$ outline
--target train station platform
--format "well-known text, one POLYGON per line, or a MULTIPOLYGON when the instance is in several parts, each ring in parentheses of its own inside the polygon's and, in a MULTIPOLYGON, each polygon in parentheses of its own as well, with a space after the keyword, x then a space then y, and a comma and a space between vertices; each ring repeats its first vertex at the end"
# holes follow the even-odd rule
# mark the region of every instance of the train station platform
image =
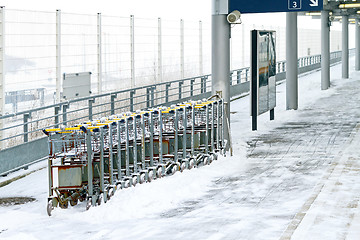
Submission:
MULTIPOLYGON (((231 105, 231 120, 233 156, 221 157, 210 165, 188 171, 131 188, 118 191, 108 203, 85 211, 85 202, 67 210, 55 209, 51 218, 46 214, 47 192, 47 169, 42 169, 0 188, 0 199, 4 197, 33 197, 36 201, 20 205, 0 206, 0 239, 62 239, 66 238, 91 239, 207 239, 211 240, 224 239, 359 239, 360 233, 360 99, 360 72, 354 72, 353 58, 350 60, 350 79, 341 79, 341 65, 336 65, 331 68, 332 87, 324 92, 320 90, 320 71, 299 77, 299 109, 295 111, 285 111, 285 84, 277 85, 277 106, 275 110, 275 121, 269 121, 269 114, 261 115, 258 120, 258 131, 251 132, 250 104, 248 95, 233 101, 231 105)), ((0 178, 1 183, 17 174, 13 173, 6 178, 0 178)))

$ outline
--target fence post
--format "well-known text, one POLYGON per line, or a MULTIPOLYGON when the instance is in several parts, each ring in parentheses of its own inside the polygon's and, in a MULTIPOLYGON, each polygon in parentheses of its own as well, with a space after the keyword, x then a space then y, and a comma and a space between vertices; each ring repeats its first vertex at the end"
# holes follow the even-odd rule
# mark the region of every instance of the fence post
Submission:
POLYGON ((154 105, 155 96, 154 92, 156 88, 154 85, 151 89, 151 107, 154 107, 155 103, 154 105))
POLYGON ((54 116, 55 126, 56 128, 59 127, 59 118, 60 106, 55 106, 54 108, 55 118, 54 116))
POLYGON ((232 78, 233 72, 232 70, 229 74, 229 78, 230 86, 234 85, 232 83, 232 78))
MULTIPOLYGON (((0 116, 3 116, 5 113, 5 63, 4 65, 5 59, 5 7, 1 6, 0 9, 0 116)), ((4 141, 1 141, 4 138, 4 134, 2 130, 4 127, 4 120, 0 119, 0 150, 4 148, 4 141)))
POLYGON ((192 97, 193 96, 194 86, 195 79, 191 79, 190 82, 190 96, 192 97))
POLYGON ((63 107, 62 114, 62 118, 63 122, 62 122, 65 127, 67 124, 67 111, 66 113, 68 106, 69 105, 65 104, 61 107, 63 107))
POLYGON ((130 43, 131 67, 131 88, 134 88, 136 84, 135 81, 135 47, 134 24, 134 15, 131 15, 130 18, 130 43))
POLYGON ((185 74, 185 70, 184 51, 184 22, 182 18, 180 21, 180 59, 181 75, 181 79, 184 79, 185 74))
POLYGON ((134 110, 134 98, 135 90, 131 90, 130 93, 130 112, 133 112, 134 110))
POLYGON ((204 73, 203 72, 203 32, 202 21, 199 21, 199 74, 201 77, 204 73))
POLYGON ((114 115, 115 113, 115 100, 117 97, 117 95, 115 94, 111 94, 111 115, 114 115))
POLYGON ((183 83, 181 80, 179 83, 179 87, 178 91, 179 95, 178 94, 179 99, 177 100, 181 100, 182 98, 182 87, 183 83))
POLYGON ((201 77, 201 93, 204 93, 204 85, 205 77, 201 77))
POLYGON ((98 71, 98 83, 97 85, 98 89, 98 93, 101 94, 102 92, 102 28, 101 17, 101 13, 98 13, 97 16, 97 57, 98 63, 97 61, 98 67, 97 65, 98 71))
POLYGON ((149 108, 150 106, 150 94, 151 88, 148 87, 146 90, 146 107, 149 108))
POLYGON ((165 102, 168 103, 169 101, 169 89, 171 84, 169 83, 166 84, 165 97, 165 102))
POLYGON ((61 10, 57 9, 59 10, 56 10, 56 101, 58 104, 61 100, 61 87, 62 79, 61 60, 61 10))
POLYGON ((24 125, 23 124, 24 137, 24 143, 28 142, 28 121, 31 117, 30 113, 26 113, 23 115, 23 119, 24 125))
POLYGON ((240 84, 241 82, 241 76, 242 70, 238 70, 237 73, 237 84, 240 84))
POLYGON ((93 104, 95 100, 93 99, 89 99, 88 102, 88 113, 89 117, 88 115, 90 121, 94 120, 93 119, 93 104))

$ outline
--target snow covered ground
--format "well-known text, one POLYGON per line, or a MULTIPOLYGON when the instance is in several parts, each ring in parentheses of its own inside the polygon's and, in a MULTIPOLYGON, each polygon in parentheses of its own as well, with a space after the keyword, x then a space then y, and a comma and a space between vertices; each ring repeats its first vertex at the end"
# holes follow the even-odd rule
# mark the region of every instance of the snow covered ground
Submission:
MULTIPOLYGON (((211 165, 185 172, 117 192, 109 202, 85 212, 85 202, 66 210, 54 209, 52 218, 47 216, 46 210, 48 182, 45 168, 0 189, 0 197, 25 196, 37 198, 35 202, 14 206, 0 207, 0 239, 157 239, 206 239, 210 240, 227 239, 360 239, 360 208, 358 204, 360 197, 360 127, 359 123, 360 117, 360 72, 353 72, 354 68, 351 64, 351 78, 347 80, 341 79, 341 64, 331 68, 332 88, 326 91, 320 91, 320 71, 303 76, 299 80, 299 111, 285 111, 285 83, 277 87, 277 107, 275 111, 275 121, 270 122, 268 113, 259 117, 258 131, 252 132, 248 97, 233 101, 231 107, 231 122, 234 156, 225 158, 221 157, 211 165)), ((0 178, 1 182, 8 178, 0 178)))

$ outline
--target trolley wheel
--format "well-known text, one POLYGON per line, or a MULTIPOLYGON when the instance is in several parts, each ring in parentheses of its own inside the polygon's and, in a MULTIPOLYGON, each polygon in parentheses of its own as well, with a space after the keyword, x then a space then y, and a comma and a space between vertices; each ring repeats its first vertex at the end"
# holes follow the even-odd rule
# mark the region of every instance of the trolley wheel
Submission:
POLYGON ((152 169, 150 172, 149 170, 148 177, 148 182, 151 182, 153 180, 154 174, 152 169))
POLYGON ((52 199, 48 201, 47 208, 47 212, 48 216, 51 216, 51 213, 54 208, 53 205, 53 200, 52 199))
POLYGON ((59 207, 63 209, 67 209, 68 207, 68 201, 67 200, 63 202, 64 203, 59 202, 59 207))
POLYGON ((138 182, 137 176, 134 176, 132 179, 132 185, 135 187, 138 182))
POLYGON ((159 167, 157 170, 157 178, 161 178, 162 176, 162 167, 159 167))
MULTIPOLYGON (((103 196, 100 194, 97 200, 97 205, 100 206, 102 202, 103 196)), ((109 201, 109 198, 108 199, 109 201)))
POLYGON ((145 173, 142 173, 140 176, 140 184, 143 184, 145 181, 145 177, 146 179, 145 173))
POLYGON ((86 208, 86 210, 89 210, 92 205, 92 200, 90 197, 87 201, 86 208))
POLYGON ((194 159, 190 159, 189 164, 189 169, 192 169, 194 167, 195 163, 194 159))
POLYGON ((128 180, 126 180, 124 184, 124 188, 129 188, 130 186, 130 181, 128 180))
POLYGON ((78 200, 76 199, 74 200, 70 200, 70 205, 72 206, 76 206, 78 204, 78 200))

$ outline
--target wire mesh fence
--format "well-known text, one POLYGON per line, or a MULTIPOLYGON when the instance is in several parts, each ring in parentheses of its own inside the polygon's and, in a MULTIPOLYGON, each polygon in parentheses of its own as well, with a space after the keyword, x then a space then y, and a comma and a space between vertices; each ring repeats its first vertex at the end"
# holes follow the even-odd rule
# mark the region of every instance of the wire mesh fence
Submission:
MULTIPOLYGON (((172 20, 157 18, 152 19, 133 16, 124 17, 95 14, 83 14, 67 13, 59 11, 53 12, 29 11, 5 9, 4 19, 5 59, 5 114, 9 114, 49 104, 53 104, 63 100, 61 96, 62 88, 62 73, 91 72, 91 93, 95 94, 126 89, 152 84, 161 83, 210 73, 211 65, 211 27, 209 22, 197 21, 187 21, 186 19, 172 20)), ((250 29, 267 29, 275 30, 277 35, 277 61, 285 60, 285 28, 274 26, 259 26, 251 24, 242 24, 233 26, 231 44, 232 49, 231 62, 232 69, 237 69, 249 66, 250 56, 250 29)), ((299 57, 320 54, 319 30, 299 29, 299 57)), ((339 50, 341 43, 341 31, 331 31, 331 51, 339 50)))

